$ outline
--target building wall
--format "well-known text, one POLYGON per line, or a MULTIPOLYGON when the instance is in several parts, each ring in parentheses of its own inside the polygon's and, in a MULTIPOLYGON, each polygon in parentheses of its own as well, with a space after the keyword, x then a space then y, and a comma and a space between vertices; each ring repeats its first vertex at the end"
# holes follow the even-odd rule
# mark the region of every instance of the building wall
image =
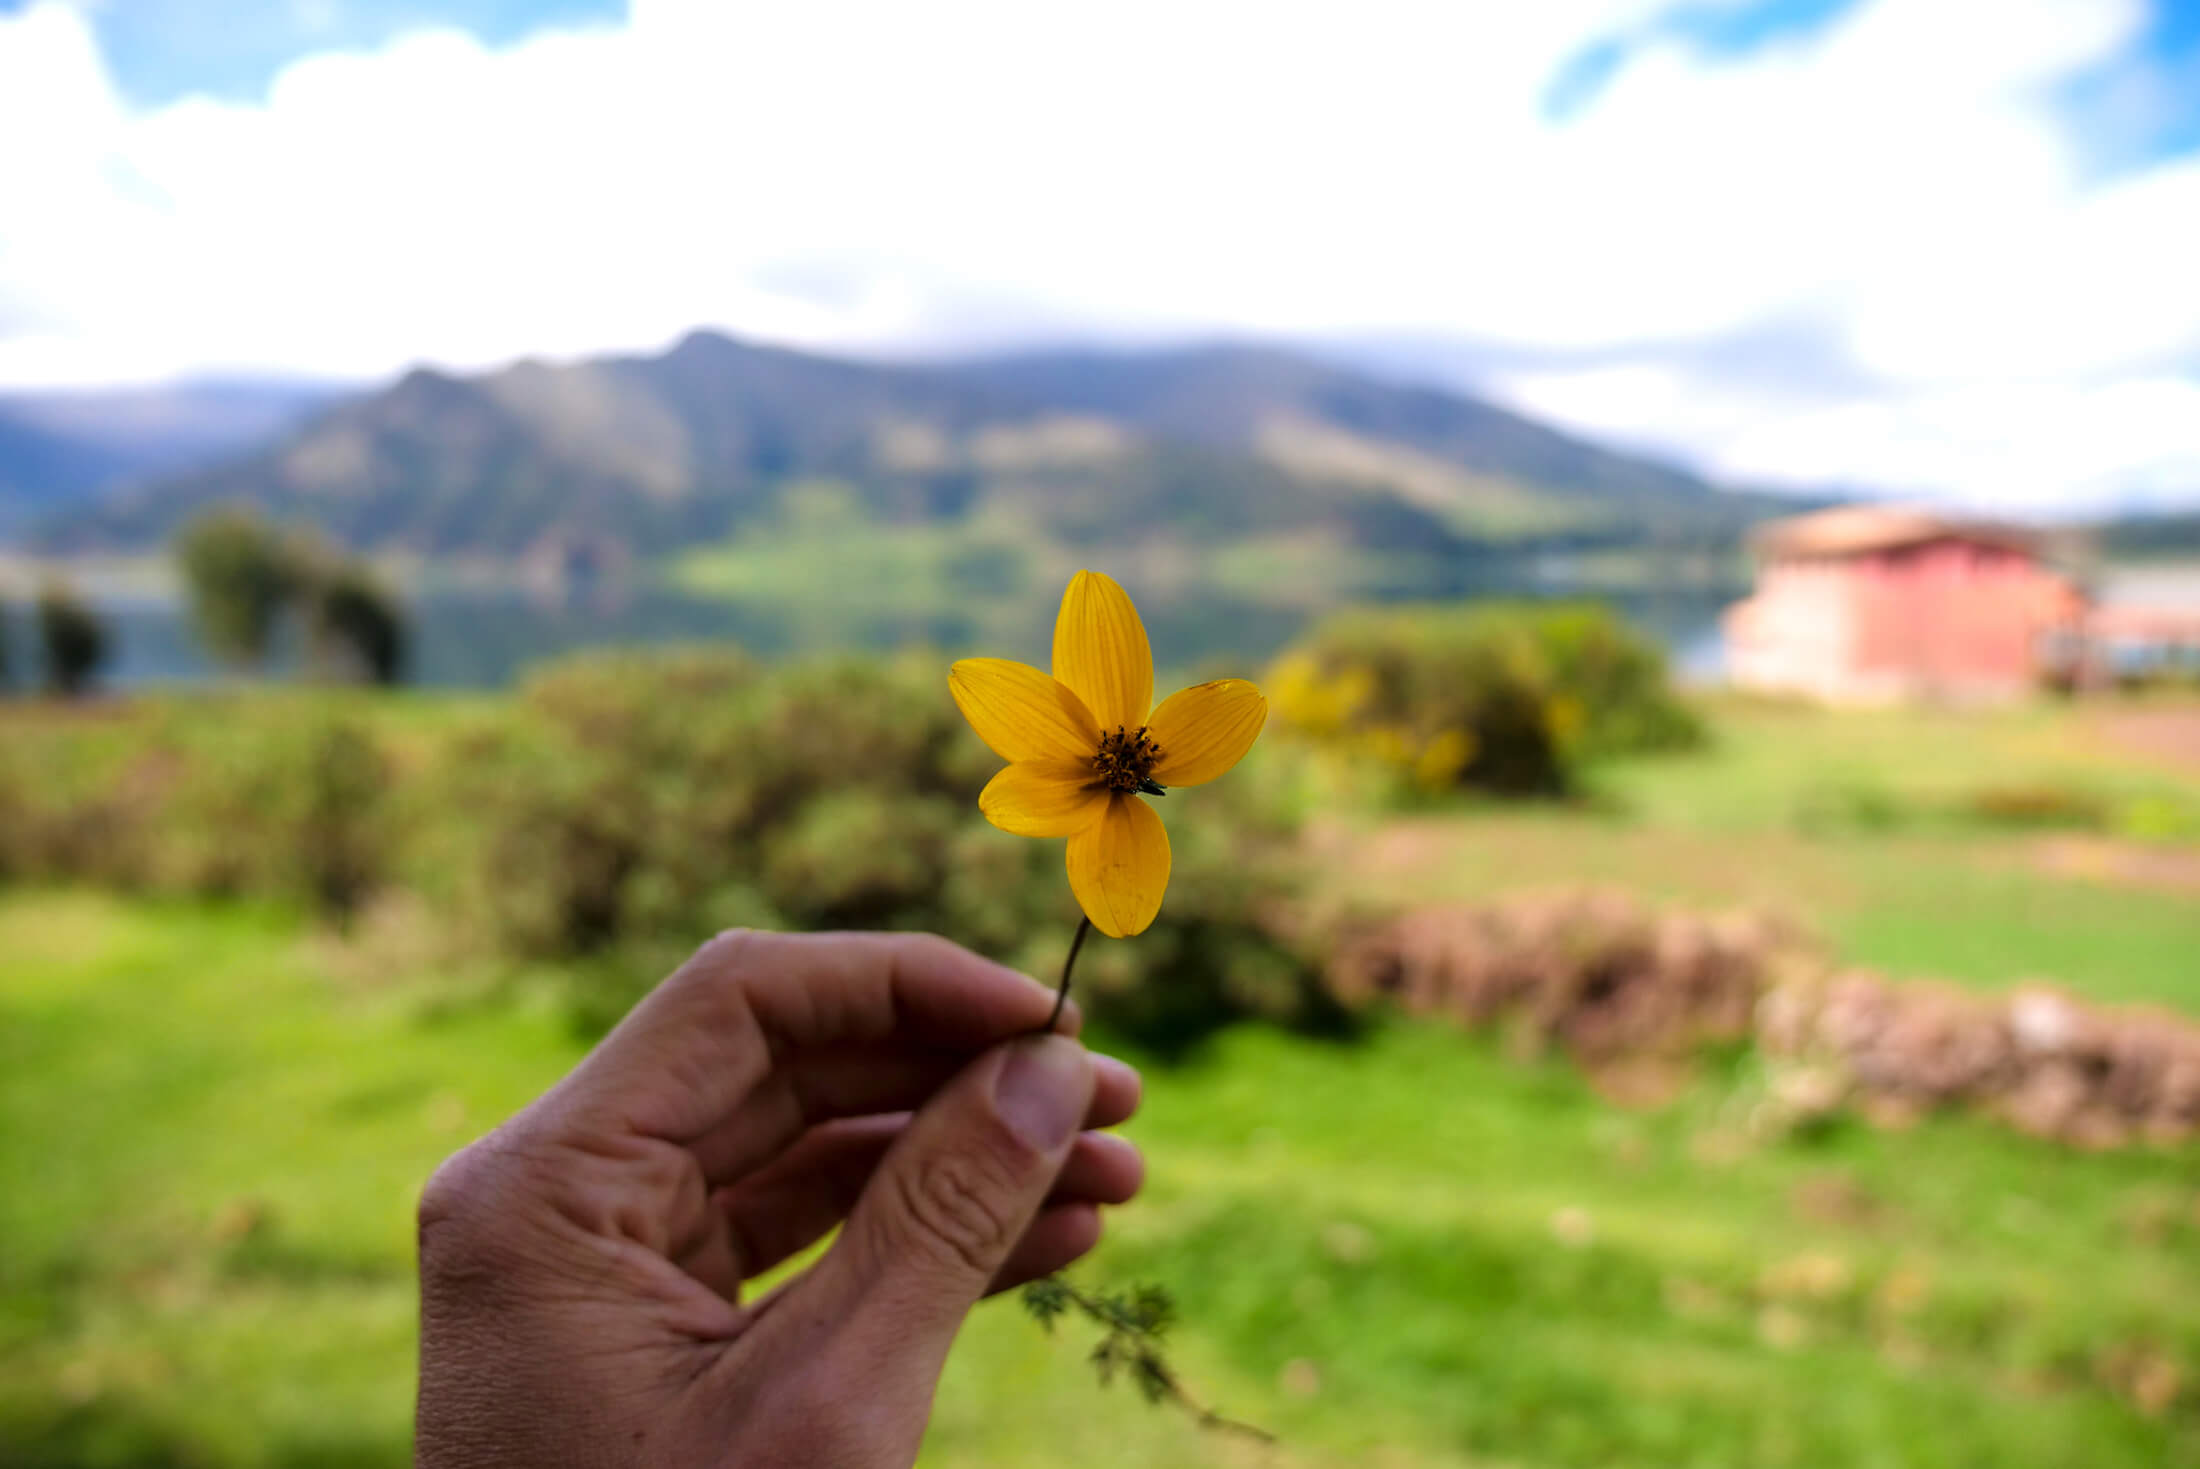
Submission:
POLYGON ((1852 660, 1855 629, 1850 588, 1840 563, 1829 560, 1795 560, 1762 565, 1755 594, 1727 611, 1724 627, 1727 665, 1731 681, 1744 688, 1800 694, 1823 699, 1840 699, 1852 660))
POLYGON ((2052 627, 2076 615, 2076 597, 2068 584, 2023 552, 2004 545, 1952 537, 1845 557, 1797 558, 1763 566, 1757 593, 1729 613, 1730 665, 1736 684, 1852 704, 1917 698, 1987 701, 2021 697, 2037 685, 2041 637, 2052 627))

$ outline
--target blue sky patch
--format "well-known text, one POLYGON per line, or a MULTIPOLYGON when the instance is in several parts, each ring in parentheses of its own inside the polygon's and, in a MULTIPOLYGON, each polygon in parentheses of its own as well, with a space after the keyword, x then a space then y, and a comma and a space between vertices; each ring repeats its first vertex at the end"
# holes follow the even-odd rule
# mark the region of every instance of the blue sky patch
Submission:
POLYGON ((2200 0, 2155 0, 2146 30, 2123 55, 2071 79, 2054 100, 2079 145, 2090 172, 2098 180, 2132 172, 2162 159, 2200 152, 2200 0))
MULTIPOLYGON (((154 107, 192 95, 209 95, 226 101, 258 101, 282 66, 312 52, 373 50, 408 32, 434 27, 462 30, 489 46, 509 45, 538 30, 623 21, 626 0, 119 0, 87 9, 103 55, 124 98, 136 107, 154 107)), ((26 9, 28 0, 0 0, 0 15, 26 9)))
MULTIPOLYGON (((2147 25, 2131 46, 2115 58, 2071 77, 2049 100, 2069 130, 2088 173, 2097 180, 2131 172, 2166 158, 2200 152, 2200 0, 2152 0, 2147 25)), ((1813 35, 1859 4, 1861 0, 1760 0, 1736 6, 1688 2, 1674 5, 1629 31, 1596 39, 1580 48, 1557 68, 1542 97, 1543 115, 1559 123, 1587 111, 1636 54, 1655 44, 1677 44, 1706 60, 1740 60, 1767 47, 1813 35)))
POLYGON ((1593 40, 1560 65, 1542 99, 1546 117, 1559 122, 1588 108, 1636 52, 1662 42, 1677 42, 1701 57, 1714 60, 1739 60, 1767 47, 1812 35, 1861 2, 1857 0, 1754 0, 1745 4, 1676 3, 1628 33, 1593 40))

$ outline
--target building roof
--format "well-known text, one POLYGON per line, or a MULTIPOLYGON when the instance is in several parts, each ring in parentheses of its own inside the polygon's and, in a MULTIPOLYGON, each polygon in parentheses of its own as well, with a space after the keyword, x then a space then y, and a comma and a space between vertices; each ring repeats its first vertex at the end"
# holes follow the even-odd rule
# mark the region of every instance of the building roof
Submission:
POLYGON ((1947 539, 1971 541, 2038 556, 2044 551, 2040 535, 2013 525, 1952 516, 1923 508, 1888 505, 1845 506, 1765 523, 1752 533, 1751 544, 1758 557, 1770 559, 1851 556, 1947 539))

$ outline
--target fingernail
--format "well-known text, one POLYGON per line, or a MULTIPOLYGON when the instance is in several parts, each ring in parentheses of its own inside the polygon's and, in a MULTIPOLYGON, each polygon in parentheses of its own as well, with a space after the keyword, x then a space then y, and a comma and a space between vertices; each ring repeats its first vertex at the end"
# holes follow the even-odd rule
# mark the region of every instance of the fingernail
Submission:
POLYGON ((995 1081, 994 1098, 997 1114, 1030 1145, 1048 1152, 1067 1144, 1081 1126, 1091 1091, 1089 1056, 1079 1044, 1059 1036, 1041 1036, 1018 1041, 1009 1050, 995 1081))

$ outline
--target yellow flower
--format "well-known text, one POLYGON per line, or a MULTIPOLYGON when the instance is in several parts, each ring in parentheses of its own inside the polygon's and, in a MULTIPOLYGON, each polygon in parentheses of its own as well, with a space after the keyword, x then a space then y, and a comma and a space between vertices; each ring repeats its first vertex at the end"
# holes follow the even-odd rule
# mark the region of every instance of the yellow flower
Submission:
POLYGON ((1414 779, 1420 787, 1429 791, 1441 791, 1453 785, 1476 753, 1477 743, 1471 731, 1456 727, 1439 730, 1422 749, 1414 764, 1414 779))
POLYGON ((1158 911, 1170 873, 1169 839, 1157 814, 1137 796, 1209 782, 1232 768, 1253 744, 1266 720, 1267 702, 1257 688, 1243 679, 1220 680, 1186 688, 1152 708, 1153 665, 1145 629, 1127 594, 1109 577, 1081 569, 1067 587, 1055 627, 1052 675, 1008 659, 968 659, 954 664, 948 681, 956 703, 982 740, 1010 764, 991 780, 980 795, 981 812, 998 828, 1027 837, 1066 837, 1070 886, 1093 925, 1113 938, 1134 935, 1148 927, 1158 911))

